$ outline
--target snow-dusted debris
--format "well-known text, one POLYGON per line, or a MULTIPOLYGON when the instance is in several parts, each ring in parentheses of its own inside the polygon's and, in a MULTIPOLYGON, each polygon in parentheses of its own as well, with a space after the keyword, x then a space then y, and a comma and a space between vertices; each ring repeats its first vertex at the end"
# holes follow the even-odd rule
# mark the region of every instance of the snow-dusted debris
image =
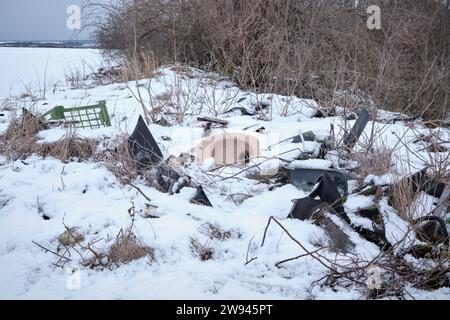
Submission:
MULTIPOLYGON (((310 193, 289 183, 279 169, 347 169, 356 164, 337 153, 324 154, 323 144, 335 145, 344 138, 346 132, 342 115, 315 119, 319 105, 313 100, 244 91, 224 77, 188 67, 167 66, 159 70, 153 78, 101 86, 88 85, 74 90, 61 82, 42 100, 37 101, 33 113, 42 113, 56 105, 80 106, 106 99, 112 124, 109 128, 76 130, 74 137, 96 142, 95 151, 88 157, 68 157, 62 162, 50 154, 43 158, 39 153, 10 161, 1 153, 0 160, 0 298, 127 299, 165 298, 198 299, 218 298, 239 299, 354 299, 367 297, 364 286, 337 286, 332 289, 317 282, 329 273, 330 260, 343 264, 358 261, 360 268, 354 278, 364 279, 364 263, 374 261, 384 266, 384 261, 376 260, 382 253, 380 246, 368 241, 355 231, 355 226, 375 232, 378 226, 370 216, 361 214, 361 209, 377 209, 383 220, 387 240, 394 245, 403 239, 405 245, 393 248, 397 254, 409 244, 422 244, 411 230, 411 224, 375 189, 427 166, 426 159, 437 154, 423 150, 425 141, 415 142, 418 133, 427 136, 434 135, 448 141, 449 129, 431 130, 418 124, 413 129, 401 122, 388 123, 392 113, 380 112, 377 122, 369 122, 361 137, 364 142, 376 131, 373 148, 383 146, 393 149, 394 168, 392 172, 364 177, 359 181, 368 185, 357 193, 346 196, 342 207, 352 222, 352 227, 334 215, 325 214, 326 223, 342 230, 348 237, 347 255, 330 248, 330 235, 323 223, 312 220, 287 219, 294 199, 305 198, 310 193), (120 137, 131 135, 140 116, 146 119, 141 102, 145 103, 156 120, 148 126, 168 167, 177 163, 179 177, 190 177, 187 186, 172 194, 166 193, 152 185, 144 174, 126 183, 117 176, 126 172, 117 157, 120 137), (210 136, 221 134, 249 134, 260 141, 259 154, 233 166, 219 166, 212 157, 199 163, 186 156, 204 139, 205 123, 196 119, 199 115, 227 120, 227 126, 213 124, 208 128, 210 136), (311 131, 317 139, 295 143, 290 138, 311 131), (192 201, 201 186, 211 206, 192 201), (79 286, 68 285, 73 269, 80 273, 79 286), (270 216, 278 220, 285 230, 273 224, 266 229, 270 216), (74 245, 83 248, 81 256, 74 251, 74 245), (61 261, 59 255, 67 256, 70 261, 61 261), (299 259, 278 263, 300 255, 299 259), (115 171, 111 166, 111 161, 116 161, 115 171)), ((38 131, 35 142, 40 145, 54 145, 67 135, 68 129, 60 126, 38 131)), ((443 288, 430 292, 414 288, 407 291, 417 298, 450 298, 450 288, 443 288)), ((421 193, 413 217, 419 217, 435 207, 436 198, 421 193)), ((20 103, 16 109, 0 110, 0 134, 4 134, 14 112, 20 113, 20 103)), ((350 176, 349 191, 361 185, 350 176)), ((353 152, 364 150, 358 143, 353 152)), ((346 123, 347 131, 356 120, 346 123)))

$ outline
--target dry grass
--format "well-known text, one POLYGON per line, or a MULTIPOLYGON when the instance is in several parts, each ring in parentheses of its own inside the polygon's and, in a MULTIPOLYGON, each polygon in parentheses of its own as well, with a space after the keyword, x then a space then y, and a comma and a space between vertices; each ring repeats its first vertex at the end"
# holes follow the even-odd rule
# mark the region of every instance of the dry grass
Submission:
MULTIPOLYGON (((426 177, 420 181, 414 181, 409 177, 401 179, 397 177, 396 181, 391 181, 393 185, 390 200, 392 205, 405 220, 412 221, 414 218, 414 213, 422 211, 426 209, 419 196, 421 189, 427 189, 436 182, 442 183, 447 186, 450 185, 450 152, 432 152, 426 148, 422 149, 422 152, 414 151, 413 148, 408 148, 406 159, 400 159, 398 162, 400 172, 415 172, 418 170, 411 166, 410 158, 413 157, 421 161, 423 165, 427 168, 426 173, 426 177)), ((424 138, 417 132, 416 133, 417 140, 424 138)), ((432 138, 427 144, 434 144, 432 138)))
POLYGON ((426 165, 430 168, 429 173, 430 178, 445 184, 450 185, 450 152, 427 152, 427 161, 425 161, 426 165))
POLYGON ((211 243, 211 239, 210 239, 203 244, 196 238, 191 236, 190 241, 190 248, 193 254, 198 257, 201 261, 205 261, 213 259, 214 253, 214 251, 210 244, 211 243))
POLYGON ((159 64, 154 56, 150 54, 141 53, 132 57, 127 58, 121 66, 119 72, 121 81, 126 83, 127 82, 142 79, 154 79, 158 78, 162 76, 162 72, 158 70, 159 64))
POLYGON ((375 103, 386 109, 414 114, 426 111, 437 117, 441 117, 447 112, 450 72, 448 63, 449 51, 448 45, 450 13, 445 2, 430 0, 360 0, 357 5, 353 0, 336 1, 272 0, 206 0, 190 1, 168 0, 138 0, 130 2, 120 2, 103 7, 94 4, 87 7, 84 13, 96 29, 97 40, 104 48, 115 54, 119 52, 128 57, 134 57, 142 51, 152 55, 165 63, 179 62, 212 69, 232 77, 244 87, 316 99, 321 105, 340 104, 350 107, 361 102, 346 99, 342 100, 336 93, 348 90, 355 92, 365 92, 371 96, 375 103), (366 11, 369 5, 379 5, 382 9, 382 30, 369 30, 366 24, 368 15, 366 11), (99 14, 100 7, 106 10, 99 14))
POLYGON ((8 160, 24 159, 34 153, 44 157, 51 156, 65 162, 75 160, 79 161, 91 159, 96 152, 97 145, 97 141, 90 139, 81 138, 76 135, 73 129, 69 128, 64 137, 53 143, 38 143, 38 134, 40 130, 47 128, 46 124, 40 117, 33 115, 33 113, 24 109, 20 117, 15 114, 12 115, 8 128, 0 137, 0 153, 4 154, 8 160))
POLYGON ((61 234, 58 238, 58 242, 62 245, 66 247, 71 247, 84 241, 84 237, 82 233, 78 232, 77 228, 73 227, 71 228, 67 228, 66 231, 61 234))
POLYGON ((154 261, 154 249, 145 245, 133 232, 131 227, 127 229, 120 231, 116 238, 115 243, 111 246, 107 255, 110 262, 116 264, 125 264, 130 262, 144 257, 148 257, 150 261, 154 261))
POLYGON ((381 176, 386 174, 392 171, 394 163, 392 153, 392 149, 388 148, 385 146, 380 146, 382 147, 372 148, 368 151, 358 152, 352 152, 350 157, 358 162, 358 166, 356 170, 357 177, 358 182, 362 183, 367 176, 371 174, 377 176, 381 176))
POLYGON ((414 191, 412 186, 413 182, 411 179, 405 178, 393 182, 393 186, 391 190, 390 199, 390 203, 392 207, 396 210, 400 217, 408 221, 414 221, 414 214, 418 208, 418 204, 416 200, 420 192, 421 191, 414 191))
POLYGON ((51 143, 43 143, 40 147, 38 151, 39 154, 44 157, 49 156, 56 158, 64 162, 74 161, 79 161, 88 160, 92 158, 96 152, 97 146, 97 141, 90 139, 82 138, 78 137, 72 129, 69 129, 67 133, 59 140, 55 142, 51 143))
POLYGON ((215 239, 220 241, 224 241, 233 238, 240 238, 242 235, 239 230, 226 230, 222 228, 219 224, 206 223, 202 225, 200 229, 200 233, 204 234, 206 236, 211 239, 215 239))
POLYGON ((112 140, 112 147, 108 148, 101 156, 101 160, 106 162, 106 166, 109 171, 113 173, 118 180, 123 184, 127 184, 133 181, 138 175, 136 163, 130 151, 127 134, 123 134, 112 140))
POLYGON ((38 147, 36 143, 38 132, 46 126, 39 117, 35 116, 29 111, 23 109, 21 116, 13 114, 8 127, 4 133, 0 135, 0 153, 4 154, 8 160, 12 160, 23 159, 29 156, 38 150, 38 147))

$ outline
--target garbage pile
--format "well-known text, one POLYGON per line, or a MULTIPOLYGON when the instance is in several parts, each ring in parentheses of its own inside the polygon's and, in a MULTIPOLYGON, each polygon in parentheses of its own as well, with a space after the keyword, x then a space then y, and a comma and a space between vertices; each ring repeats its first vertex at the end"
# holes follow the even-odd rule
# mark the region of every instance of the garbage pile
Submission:
MULTIPOLYGON (((291 219, 310 220, 323 228, 329 236, 333 248, 342 252, 350 252, 355 246, 346 232, 351 229, 356 232, 363 238, 375 244, 382 250, 387 250, 394 245, 387 240, 382 214, 377 203, 382 197, 392 198, 396 185, 378 185, 372 182, 358 187, 350 194, 348 185, 349 173, 345 170, 341 170, 306 168, 291 168, 284 166, 275 176, 267 178, 275 187, 284 184, 289 183, 304 191, 310 192, 307 197, 293 200, 293 205, 286 217, 291 219), (344 203, 350 195, 356 195, 374 196, 374 201, 369 207, 359 208, 357 214, 372 221, 372 230, 355 224, 351 220, 344 207, 344 203), (336 223, 335 217, 339 219, 341 223, 336 223)), ((129 138, 129 146, 141 173, 150 172, 154 173, 156 187, 160 190, 171 194, 179 193, 181 189, 187 186, 196 188, 196 192, 190 203, 213 207, 201 185, 193 183, 191 177, 179 171, 179 166, 171 160, 173 156, 165 160, 159 147, 144 121, 141 115, 134 131, 129 138)), ((400 184, 408 183, 412 192, 422 191, 440 200, 432 214, 416 219, 413 224, 420 239, 429 243, 437 244, 441 243, 448 244, 449 238, 444 218, 447 212, 450 189, 446 184, 434 180, 427 175, 427 168, 403 179, 400 184)), ((353 148, 363 132, 369 120, 370 116, 366 109, 362 109, 353 127, 344 137, 344 147, 349 153, 353 148)), ((287 139, 294 143, 299 143, 318 140, 312 132, 307 132, 287 139)), ((225 127, 228 121, 212 118, 202 118, 199 120, 208 122, 207 129, 214 123, 225 127)), ((326 139, 322 144, 321 152, 322 156, 328 152, 328 147, 326 139)))

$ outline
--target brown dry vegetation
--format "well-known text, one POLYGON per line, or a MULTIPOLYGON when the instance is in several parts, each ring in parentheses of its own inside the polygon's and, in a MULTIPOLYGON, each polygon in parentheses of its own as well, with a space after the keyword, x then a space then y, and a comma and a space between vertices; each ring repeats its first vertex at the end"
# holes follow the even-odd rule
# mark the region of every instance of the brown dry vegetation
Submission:
POLYGON ((93 157, 96 152, 97 145, 97 141, 91 139, 81 138, 76 135, 74 131, 69 129, 65 136, 55 142, 51 143, 47 143, 41 144, 38 153, 43 157, 50 156, 58 159, 62 161, 62 162, 66 162, 75 160, 79 161, 83 160, 87 160, 93 157))
POLYGON ((0 154, 3 154, 9 160, 13 160, 24 159, 33 154, 37 154, 44 157, 51 156, 65 162, 76 160, 78 161, 87 160, 93 157, 96 152, 98 142, 94 140, 90 139, 81 138, 77 136, 73 129, 69 128, 65 136, 53 143, 39 143, 38 138, 39 131, 44 129, 48 126, 40 117, 36 116, 31 112, 23 109, 20 117, 13 113, 8 127, 4 133, 0 135, 0 154))
POLYGON ((214 250, 211 246, 211 239, 210 239, 204 243, 202 243, 195 237, 190 237, 190 248, 193 255, 197 256, 201 261, 205 261, 213 259, 214 255, 214 250))
POLYGON ((37 135, 40 130, 43 129, 44 125, 40 118, 35 116, 30 112, 24 109, 20 116, 14 113, 11 118, 8 128, 4 133, 0 135, 0 153, 6 156, 7 160, 16 160, 25 158, 38 151, 37 139, 37 135))
POLYGON ((99 7, 87 0, 86 18, 91 20, 98 41, 104 49, 118 49, 122 57, 139 60, 142 55, 160 63, 179 62, 210 69, 229 75, 246 88, 256 89, 313 98, 323 105, 342 104, 355 99, 343 99, 337 92, 357 93, 363 92, 369 95, 380 108, 414 114, 423 113, 437 117, 446 117, 448 112, 448 95, 450 91, 450 50, 448 44, 450 33, 450 11, 445 1, 423 0, 361 0, 355 8, 354 0, 329 1, 289 0, 285 1, 269 0, 198 0, 194 1, 178 0, 136 0, 131 2, 117 2, 113 5, 101 7, 106 11, 106 18, 98 19, 99 7), (366 25, 369 14, 365 11, 369 5, 379 5, 381 9, 381 30, 369 30, 366 25))
POLYGON ((144 257, 148 257, 152 262, 154 259, 154 249, 143 244, 143 242, 133 233, 132 228, 128 228, 128 229, 120 231, 116 238, 115 243, 111 246, 107 255, 110 262, 116 264, 125 264, 130 262, 144 257))
POLYGON ((136 163, 129 149, 128 137, 127 133, 119 136, 111 141, 111 147, 109 147, 103 152, 98 156, 100 161, 105 161, 107 169, 114 174, 119 181, 123 184, 127 184, 133 181, 138 175, 136 163))
POLYGON ((356 169, 356 175, 358 182, 362 183, 367 176, 371 174, 378 176, 382 176, 388 173, 393 171, 393 166, 394 162, 393 157, 393 151, 389 148, 385 146, 380 146, 375 148, 364 149, 361 151, 352 152, 350 157, 358 163, 358 167, 356 169))

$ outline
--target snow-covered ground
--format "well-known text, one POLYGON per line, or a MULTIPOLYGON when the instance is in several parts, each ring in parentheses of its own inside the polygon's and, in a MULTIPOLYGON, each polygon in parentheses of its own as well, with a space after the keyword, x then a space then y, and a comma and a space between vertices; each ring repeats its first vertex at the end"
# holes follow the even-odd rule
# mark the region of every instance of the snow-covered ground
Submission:
POLYGON ((1 68, 0 85, 0 99, 12 95, 17 95, 25 93, 29 90, 52 90, 55 85, 64 85, 66 80, 65 75, 76 69, 89 73, 92 66, 95 70, 101 62, 99 51, 92 49, 70 49, 48 48, 5 48, 0 48, 0 64, 1 68))
MULTIPOLYGON (((267 185, 248 178, 243 174, 224 180, 239 172, 239 168, 229 168, 219 173, 194 164, 186 169, 204 188, 214 208, 189 203, 196 189, 184 188, 179 194, 171 195, 162 193, 140 181, 135 183, 151 200, 151 204, 157 206, 158 219, 147 219, 142 214, 148 201, 131 187, 122 185, 102 162, 77 162, 63 163, 56 159, 33 156, 21 161, 9 162, 0 154, 0 299, 301 299, 363 299, 365 293, 352 287, 331 289, 314 283, 325 275, 327 269, 316 260, 306 257, 275 267, 276 262, 305 253, 282 230, 273 225, 269 228, 265 245, 260 246, 269 216, 277 217, 295 238, 313 252, 318 244, 327 243, 328 239, 323 229, 308 221, 286 219, 292 205, 291 200, 307 196, 307 192, 288 184, 270 191, 267 185), (33 241, 51 250, 57 250, 59 235, 65 231, 64 225, 78 228, 87 241, 101 240, 94 245, 100 252, 112 245, 118 232, 130 225, 129 209, 134 206, 137 214, 134 229, 140 239, 155 250, 155 261, 151 263, 145 258, 108 270, 91 269, 80 266, 79 256, 74 255, 65 268, 55 266, 56 256, 41 249, 33 241), (213 260, 202 261, 190 250, 190 237, 197 237, 202 243, 208 240, 198 231, 206 223, 216 223, 226 230, 236 230, 240 235, 224 241, 212 240, 213 260), (74 290, 67 282, 72 280, 71 267, 80 268, 80 286, 74 290), (232 194, 253 195, 239 204, 229 199, 232 194), (51 219, 44 221, 43 214, 51 219)), ((32 106, 34 112, 43 112, 56 105, 79 106, 106 100, 112 123, 112 127, 93 130, 79 129, 77 135, 108 141, 124 132, 131 134, 143 108, 135 98, 139 89, 144 101, 149 104, 148 84, 153 101, 160 101, 159 106, 181 105, 187 112, 182 123, 176 123, 174 114, 165 116, 172 126, 165 127, 155 124, 149 126, 165 156, 176 155, 194 148, 202 138, 203 130, 195 116, 218 116, 229 121, 227 129, 213 129, 212 133, 251 132, 261 141, 263 158, 278 155, 285 160, 293 160, 303 152, 318 152, 320 145, 316 142, 292 143, 286 142, 269 149, 267 147, 301 132, 313 131, 320 139, 330 134, 330 124, 334 124, 336 137, 343 136, 342 117, 313 118, 317 105, 314 101, 268 94, 257 94, 240 90, 233 83, 202 71, 192 70, 186 75, 171 67, 162 68, 155 78, 129 83, 130 91, 125 84, 118 83, 102 87, 70 89, 64 79, 64 65, 83 66, 83 60, 93 65, 99 65, 99 54, 94 50, 46 49, 20 49, 0 48, 0 90, 4 98, 11 93, 21 95, 19 83, 30 83, 43 74, 48 59, 48 80, 57 87, 32 106), (235 106, 249 108, 262 103, 270 106, 265 118, 222 112, 235 106), (267 132, 263 134, 253 132, 263 126, 267 132), (170 141, 162 140, 163 136, 171 137, 170 141)), ((397 135, 411 148, 421 149, 411 143, 417 135, 402 123, 388 124, 376 122, 367 124, 365 135, 369 135, 374 125, 378 133, 376 143, 396 148, 396 166, 403 171, 416 171, 424 166, 419 159, 407 152, 407 148, 398 142, 397 135)), ((379 248, 350 230, 350 238, 356 245, 354 253, 368 259, 380 254, 379 248)), ((387 238, 393 240, 402 236, 405 231, 404 221, 392 212, 388 217, 387 238)), ((408 290, 417 298, 450 299, 450 288, 429 292, 412 289, 408 290)), ((42 143, 56 141, 68 131, 64 128, 56 127, 38 133, 42 143)), ((336 164, 331 159, 296 161, 290 165, 321 168, 336 164)), ((350 211, 371 201, 370 197, 350 196, 345 206, 350 211)), ((12 112, 0 110, 0 132, 5 131, 12 112)), ((261 168, 269 172, 280 165, 280 159, 262 162, 261 168)), ((418 127, 417 131, 429 134, 429 129, 418 127)))

